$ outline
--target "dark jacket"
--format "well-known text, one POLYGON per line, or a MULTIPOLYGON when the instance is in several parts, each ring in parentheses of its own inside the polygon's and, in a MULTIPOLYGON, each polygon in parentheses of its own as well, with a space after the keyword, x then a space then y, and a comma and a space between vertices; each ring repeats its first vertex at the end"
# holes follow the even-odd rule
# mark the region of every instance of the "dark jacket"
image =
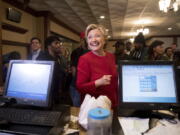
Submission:
MULTIPOLYGON (((38 58, 37 56, 36 60, 41 60, 44 56, 45 58, 44 54, 45 56, 45 52, 41 50, 39 53, 38 58)), ((32 53, 30 53, 27 58, 28 60, 32 60, 32 53)))
POLYGON ((136 61, 140 60, 144 60, 145 56, 147 55, 148 49, 147 47, 144 47, 138 50, 135 49, 130 52, 129 59, 132 60, 138 60, 136 61))

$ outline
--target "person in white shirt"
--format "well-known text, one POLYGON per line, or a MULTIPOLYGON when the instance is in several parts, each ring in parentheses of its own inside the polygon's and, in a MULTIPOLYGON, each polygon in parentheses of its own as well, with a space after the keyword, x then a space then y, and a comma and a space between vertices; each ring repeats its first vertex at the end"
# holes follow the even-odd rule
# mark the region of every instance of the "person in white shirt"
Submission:
POLYGON ((35 37, 33 37, 32 39, 31 37, 30 43, 30 47, 31 51, 30 54, 29 54, 27 59, 30 60, 40 60, 38 59, 42 57, 40 56, 44 54, 44 53, 41 49, 42 45, 41 44, 41 40, 39 38, 35 37))

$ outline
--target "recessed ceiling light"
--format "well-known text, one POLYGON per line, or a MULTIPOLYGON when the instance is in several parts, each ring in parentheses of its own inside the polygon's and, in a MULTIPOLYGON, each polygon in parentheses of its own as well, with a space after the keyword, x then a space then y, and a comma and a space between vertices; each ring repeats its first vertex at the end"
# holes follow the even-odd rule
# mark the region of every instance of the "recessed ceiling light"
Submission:
POLYGON ((148 19, 142 19, 135 21, 134 24, 143 24, 141 25, 145 24, 149 24, 153 22, 152 20, 148 19))
POLYGON ((140 28, 142 29, 137 29, 136 33, 137 31, 137 34, 141 32, 145 35, 148 34, 149 34, 149 29, 147 28, 140 28))
POLYGON ((102 15, 98 18, 103 19, 106 17, 102 15))
POLYGON ((167 29, 170 31, 173 29, 170 27, 167 29))
POLYGON ((128 35, 131 36, 136 36, 137 34, 137 32, 129 32, 128 35))

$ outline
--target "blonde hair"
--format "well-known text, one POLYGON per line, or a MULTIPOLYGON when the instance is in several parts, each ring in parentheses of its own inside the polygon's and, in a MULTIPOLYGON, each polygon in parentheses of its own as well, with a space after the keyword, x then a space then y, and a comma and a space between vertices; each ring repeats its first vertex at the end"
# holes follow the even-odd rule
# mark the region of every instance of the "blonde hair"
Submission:
POLYGON ((106 41, 107 39, 108 34, 104 26, 95 24, 91 24, 87 26, 85 33, 86 41, 88 36, 88 35, 91 30, 98 29, 102 34, 104 37, 106 41))

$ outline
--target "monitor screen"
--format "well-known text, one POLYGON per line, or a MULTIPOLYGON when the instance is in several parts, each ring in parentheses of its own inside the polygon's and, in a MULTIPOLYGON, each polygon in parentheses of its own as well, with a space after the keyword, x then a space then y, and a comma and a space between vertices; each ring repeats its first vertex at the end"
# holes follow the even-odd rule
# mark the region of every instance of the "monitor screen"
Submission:
POLYGON ((50 98, 51 85, 53 73, 54 66, 54 62, 52 61, 41 61, 21 60, 11 60, 9 65, 5 86, 4 96, 9 97, 15 98, 17 102, 17 104, 28 105, 43 107, 47 107, 49 106, 50 98))
POLYGON ((122 62, 119 67, 119 77, 120 83, 119 81, 120 99, 120 106, 122 103, 122 105, 127 107, 141 109, 169 109, 172 105, 177 103, 176 85, 174 69, 173 63, 169 62, 157 61, 151 61, 147 62, 122 62))

